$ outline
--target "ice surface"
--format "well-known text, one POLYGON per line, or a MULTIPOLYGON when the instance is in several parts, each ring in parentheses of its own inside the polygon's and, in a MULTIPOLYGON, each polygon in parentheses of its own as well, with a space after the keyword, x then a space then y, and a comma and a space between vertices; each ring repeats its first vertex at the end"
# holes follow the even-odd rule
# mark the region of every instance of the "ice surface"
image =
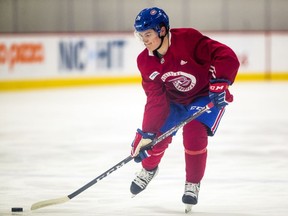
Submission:
MULTIPOLYGON (((141 166, 132 161, 66 203, 29 211, 32 204, 39 201, 63 197, 75 191, 129 155, 131 142, 137 129, 141 124, 145 96, 140 86, 115 86, 59 89, 0 93, 0 215, 66 216, 94 216, 101 215, 150 216, 185 215, 181 199, 184 187, 184 155, 180 131, 175 137, 160 165, 160 172, 144 193, 132 198, 129 191, 130 182, 141 166), (24 213, 11 213, 11 207, 24 207, 24 213)), ((264 83, 235 83, 231 90, 234 94, 235 101, 228 106, 226 113, 215 137, 209 139, 208 160, 206 173, 202 182, 198 206, 193 207, 192 216, 256 216, 261 215, 288 216, 288 116, 287 112, 288 100, 288 82, 264 83)))

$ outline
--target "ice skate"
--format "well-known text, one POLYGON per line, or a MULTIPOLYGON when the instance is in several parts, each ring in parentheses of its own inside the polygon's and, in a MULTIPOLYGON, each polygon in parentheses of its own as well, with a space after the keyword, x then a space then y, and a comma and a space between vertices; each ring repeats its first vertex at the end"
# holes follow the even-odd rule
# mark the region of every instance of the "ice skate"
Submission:
POLYGON ((157 166, 154 170, 148 171, 145 169, 143 167, 141 171, 132 182, 130 188, 131 194, 132 192, 132 197, 136 196, 136 195, 144 190, 153 178, 157 175, 159 169, 157 166))
POLYGON ((198 195, 200 188, 200 183, 194 183, 186 182, 185 185, 184 193, 182 197, 182 201, 185 205, 185 213, 187 213, 191 212, 192 208, 192 206, 197 204, 198 200, 198 195))

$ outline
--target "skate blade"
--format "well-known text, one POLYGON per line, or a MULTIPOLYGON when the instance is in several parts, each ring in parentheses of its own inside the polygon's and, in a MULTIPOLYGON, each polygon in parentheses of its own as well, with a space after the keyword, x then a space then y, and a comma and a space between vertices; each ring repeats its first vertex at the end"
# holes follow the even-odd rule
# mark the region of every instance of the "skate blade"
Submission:
POLYGON ((192 206, 194 205, 189 204, 185 204, 185 212, 186 214, 191 212, 192 210, 192 206))

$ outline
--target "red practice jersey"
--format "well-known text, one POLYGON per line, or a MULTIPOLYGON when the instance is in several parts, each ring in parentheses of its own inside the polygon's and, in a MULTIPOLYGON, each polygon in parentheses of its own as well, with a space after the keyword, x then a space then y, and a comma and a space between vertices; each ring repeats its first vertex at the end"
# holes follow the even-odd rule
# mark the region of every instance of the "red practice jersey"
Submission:
POLYGON ((239 66, 239 62, 234 52, 229 47, 210 38, 191 28, 182 28, 180 29, 171 29, 169 36, 169 47, 165 55, 161 58, 155 56, 146 49, 141 52, 137 59, 137 64, 142 76, 142 85, 147 97, 147 101, 145 107, 142 126, 143 132, 149 132, 158 133, 161 127, 164 123, 169 113, 169 106, 171 102, 185 105, 191 103, 195 98, 208 95, 209 85, 209 80, 212 78, 229 80, 232 84, 236 76, 239 66))

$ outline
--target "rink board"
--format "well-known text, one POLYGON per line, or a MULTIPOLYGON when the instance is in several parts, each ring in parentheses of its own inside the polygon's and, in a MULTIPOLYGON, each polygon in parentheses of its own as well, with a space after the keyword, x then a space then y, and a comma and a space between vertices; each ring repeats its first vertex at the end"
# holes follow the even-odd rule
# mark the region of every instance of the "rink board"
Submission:
MULTIPOLYGON (((140 77, 136 63, 137 56, 144 48, 141 42, 137 41, 132 33, 125 33, 105 34, 96 33, 94 34, 5 34, 0 36, 0 90, 4 90, 75 86, 91 85, 140 83, 140 77)), ((285 52, 288 48, 288 32, 225 32, 205 32, 204 34, 229 46, 234 50, 238 57, 241 64, 237 80, 244 81, 283 80, 288 80, 288 63, 285 58, 285 52)))

